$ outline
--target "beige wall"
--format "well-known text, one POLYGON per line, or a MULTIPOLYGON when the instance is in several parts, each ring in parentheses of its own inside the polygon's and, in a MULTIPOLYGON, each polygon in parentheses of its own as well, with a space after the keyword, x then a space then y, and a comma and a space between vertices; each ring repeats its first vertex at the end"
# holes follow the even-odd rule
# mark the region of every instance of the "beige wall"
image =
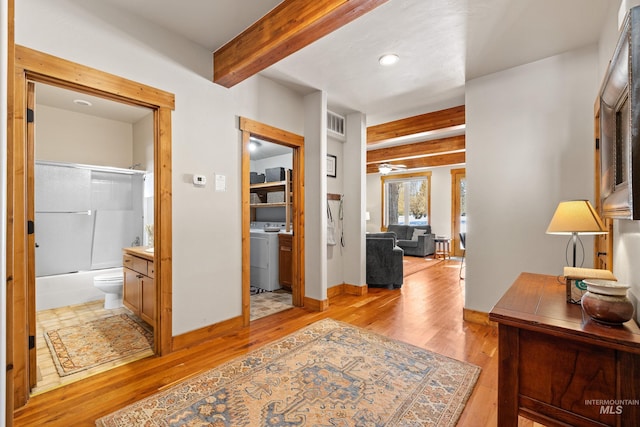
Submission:
MULTIPOLYGON (((31 0, 27 2, 16 2, 16 40, 19 44, 175 94, 175 110, 171 112, 172 156, 173 287, 172 300, 173 335, 178 335, 239 316, 242 310, 241 276, 242 272, 241 205, 241 133, 238 128, 238 116, 246 117, 302 135, 306 129, 302 96, 262 76, 254 76, 229 89, 210 82, 213 71, 210 51, 148 22, 124 13, 104 2, 77 3, 71 0, 61 0, 54 3, 46 0, 31 0), (193 174, 203 174, 210 179, 205 187, 194 187, 192 179, 193 174), (215 191, 214 175, 226 176, 226 191, 215 191)), ((140 162, 137 152, 134 159, 129 145, 127 161, 121 167, 140 162)), ((317 178, 307 173, 307 182, 317 178)))
POLYGON ((135 168, 139 170, 145 170, 151 172, 154 170, 154 143, 153 120, 153 114, 151 111, 148 115, 141 119, 133 125, 133 157, 132 164, 141 163, 140 167, 135 168))
POLYGON ((41 160, 87 164, 127 168, 133 164, 133 130, 131 124, 99 118, 92 116, 59 109, 43 105, 36 105, 36 159, 41 160))
MULTIPOLYGON (((567 236, 548 236, 545 232, 556 206, 561 200, 582 199, 593 200, 594 187, 593 144, 593 106, 599 83, 597 74, 598 48, 593 45, 471 80, 466 82, 467 216, 465 308, 488 313, 522 271, 561 276, 565 263, 567 236)), ((585 267, 592 267, 592 236, 584 236, 585 267)))

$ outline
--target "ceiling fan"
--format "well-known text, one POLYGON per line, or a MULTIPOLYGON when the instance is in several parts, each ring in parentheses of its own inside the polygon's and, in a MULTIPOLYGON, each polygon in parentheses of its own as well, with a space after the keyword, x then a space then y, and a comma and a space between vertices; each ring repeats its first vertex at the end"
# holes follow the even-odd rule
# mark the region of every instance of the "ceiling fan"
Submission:
POLYGON ((384 175, 385 175, 395 170, 403 170, 407 168, 405 165, 399 164, 395 164, 383 163, 378 166, 378 168, 379 172, 384 175))

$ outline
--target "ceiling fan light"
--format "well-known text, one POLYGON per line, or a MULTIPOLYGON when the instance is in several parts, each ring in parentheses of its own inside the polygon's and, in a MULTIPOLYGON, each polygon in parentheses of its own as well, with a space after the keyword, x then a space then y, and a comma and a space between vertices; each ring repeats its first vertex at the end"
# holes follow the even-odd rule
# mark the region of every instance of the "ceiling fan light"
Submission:
POLYGON ((384 175, 385 175, 391 172, 392 171, 392 167, 389 165, 383 164, 378 167, 380 173, 384 175))

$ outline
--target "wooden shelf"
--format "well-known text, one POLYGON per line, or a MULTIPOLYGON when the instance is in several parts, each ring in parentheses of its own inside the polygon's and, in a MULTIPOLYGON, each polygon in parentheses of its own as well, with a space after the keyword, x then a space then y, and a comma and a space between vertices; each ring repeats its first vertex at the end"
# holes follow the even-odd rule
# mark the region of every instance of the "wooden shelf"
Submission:
POLYGON ((287 185, 287 181, 277 181, 273 182, 267 182, 263 183, 251 184, 250 187, 251 190, 260 189, 273 189, 273 187, 283 187, 287 185))
POLYGON ((285 207, 289 204, 285 202, 274 202, 272 203, 266 203, 250 204, 251 209, 252 208, 268 208, 281 207, 285 207))
POLYGON ((252 209, 285 207, 285 231, 290 231, 291 210, 293 195, 291 190, 293 186, 291 180, 291 171, 287 169, 285 172, 285 180, 280 181, 250 184, 250 192, 261 195, 263 196, 260 198, 264 200, 265 194, 278 191, 283 191, 286 196, 284 202, 258 203, 250 203, 250 208, 252 209))

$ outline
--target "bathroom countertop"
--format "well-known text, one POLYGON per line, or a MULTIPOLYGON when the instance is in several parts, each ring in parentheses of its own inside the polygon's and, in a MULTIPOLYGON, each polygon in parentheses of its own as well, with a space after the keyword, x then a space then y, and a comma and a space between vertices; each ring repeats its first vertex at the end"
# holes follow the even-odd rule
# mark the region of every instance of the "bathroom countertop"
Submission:
POLYGON ((134 256, 140 257, 146 259, 150 261, 154 261, 154 253, 152 252, 147 252, 144 250, 149 248, 149 246, 140 246, 136 247, 133 247, 123 248, 123 252, 127 253, 134 256))

